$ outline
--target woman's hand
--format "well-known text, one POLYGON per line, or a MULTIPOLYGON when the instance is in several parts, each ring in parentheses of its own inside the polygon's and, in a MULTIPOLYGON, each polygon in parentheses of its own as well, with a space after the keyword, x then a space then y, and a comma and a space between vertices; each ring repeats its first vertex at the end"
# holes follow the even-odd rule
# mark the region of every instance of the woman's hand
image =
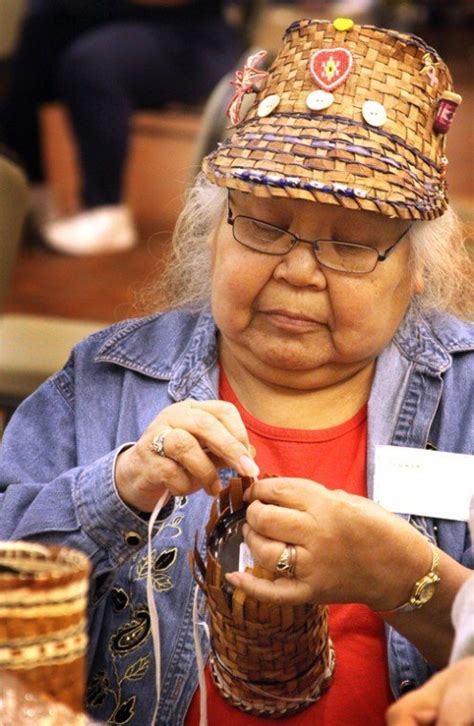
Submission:
POLYGON ((136 444, 122 452, 117 459, 115 477, 118 493, 125 503, 143 512, 151 512, 166 489, 173 495, 183 496, 204 488, 209 494, 215 494, 220 490, 217 468, 221 466, 231 466, 244 476, 258 477, 258 468, 249 455, 250 446, 246 430, 236 407, 229 403, 216 400, 203 401, 187 400, 172 405, 161 411, 140 438, 136 444), (164 430, 164 457, 149 449, 153 439, 164 430))
POLYGON ((255 482, 246 495, 250 503, 247 510, 247 524, 244 528, 245 539, 256 561, 273 572, 286 544, 296 546, 296 566, 293 578, 281 577, 272 582, 246 573, 232 573, 228 580, 261 601, 296 604, 306 602, 330 603, 341 602, 363 602, 376 610, 389 610, 403 603, 409 596, 416 581, 430 570, 432 559, 431 549, 423 536, 404 520, 386 511, 370 500, 340 491, 331 491, 313 481, 294 478, 271 478, 255 482))
POLYGON ((422 687, 408 694, 391 706, 387 713, 387 726, 453 726, 471 726, 474 722, 474 657, 467 657, 457 662, 435 675, 422 687))

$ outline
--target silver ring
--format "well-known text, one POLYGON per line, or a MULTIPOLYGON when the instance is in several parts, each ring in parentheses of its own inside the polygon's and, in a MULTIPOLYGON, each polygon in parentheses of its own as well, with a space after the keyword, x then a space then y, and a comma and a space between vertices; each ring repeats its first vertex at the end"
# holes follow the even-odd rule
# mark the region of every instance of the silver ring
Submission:
POLYGON ((290 544, 285 546, 277 562, 275 569, 278 574, 284 577, 290 578, 294 577, 296 564, 296 547, 290 544))
POLYGON ((154 436, 150 445, 149 444, 149 449, 154 453, 159 456, 164 457, 168 457, 164 449, 165 437, 173 430, 170 428, 165 428, 158 434, 154 436))

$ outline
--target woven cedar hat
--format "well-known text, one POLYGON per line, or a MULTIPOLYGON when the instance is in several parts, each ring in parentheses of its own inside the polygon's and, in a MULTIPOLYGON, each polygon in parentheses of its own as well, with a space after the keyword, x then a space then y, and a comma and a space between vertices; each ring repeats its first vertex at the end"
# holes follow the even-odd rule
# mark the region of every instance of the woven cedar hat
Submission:
POLYGON ((46 546, 25 542, 0 542, 0 668, 9 671, 34 691, 40 691, 78 711, 83 709, 85 682, 85 662, 87 643, 87 627, 86 612, 90 564, 86 556, 78 551, 56 546, 46 546))
POLYGON ((301 20, 291 25, 285 33, 280 51, 267 74, 260 72, 261 53, 251 57, 236 79, 237 92, 229 107, 231 120, 237 125, 235 133, 203 160, 203 170, 207 177, 218 185, 266 197, 287 197, 340 205, 350 209, 362 209, 405 219, 432 219, 442 215, 447 206, 445 177, 447 162, 445 155, 446 133, 461 97, 453 92, 449 70, 436 51, 416 36, 354 23, 348 19, 339 18, 333 22, 318 20, 301 20), (242 95, 256 91, 255 100, 244 119, 238 119, 242 95))
MULTIPOLYGON (((335 656, 328 630, 328 611, 326 606, 309 603, 294 606, 263 603, 228 585, 224 577, 225 572, 229 570, 229 548, 225 554, 222 543, 240 545, 239 528, 245 521, 246 506, 243 500, 243 491, 253 480, 244 477, 231 479, 228 487, 224 488, 214 500, 206 530, 207 538, 207 557, 204 563, 197 547, 190 554, 190 562, 197 582, 206 595, 210 630, 210 663, 213 680, 221 695, 234 706, 246 713, 276 719, 294 714, 313 704, 331 685, 335 663, 335 656)), ((255 564, 251 570, 255 576, 273 580, 277 575, 255 564)))

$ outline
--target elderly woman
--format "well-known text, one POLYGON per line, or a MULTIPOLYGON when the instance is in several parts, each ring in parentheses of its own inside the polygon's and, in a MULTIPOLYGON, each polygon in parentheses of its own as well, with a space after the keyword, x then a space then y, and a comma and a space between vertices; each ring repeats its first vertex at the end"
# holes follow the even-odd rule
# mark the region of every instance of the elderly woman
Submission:
MULTIPOLYGON (((160 724, 197 723, 199 709, 191 617, 194 582, 186 560, 197 529, 201 542, 212 499, 233 471, 256 479, 249 491, 245 539, 256 561, 272 571, 292 547, 292 576, 269 582, 243 572, 229 574, 229 581, 263 601, 290 603, 329 603, 331 633, 337 660, 333 686, 291 723, 380 725, 393 698, 419 684, 447 661, 453 635, 449 612, 456 592, 470 574, 469 538, 465 522, 435 519, 428 501, 424 516, 399 517, 373 502, 375 448, 381 444, 473 454, 473 327, 458 318, 472 314, 472 264, 445 196, 445 134, 458 98, 452 91, 449 73, 439 56, 420 39, 341 20, 299 22, 288 28, 280 53, 266 76, 252 57, 240 77, 229 111, 236 132, 204 161, 204 172, 191 192, 175 234, 175 258, 163 284, 171 304, 166 313, 122 323, 79 344, 65 367, 20 407, 3 437, 1 536, 66 544, 86 552, 93 562, 90 623, 88 710, 109 723, 150 724, 155 706, 152 646, 145 590, 147 521, 157 502, 172 494, 154 526, 152 566, 154 596, 160 618, 161 672, 160 724), (246 117, 240 107, 243 93, 258 89, 246 117), (259 469, 279 476, 258 479, 259 469)), ((209 723, 249 724, 260 721, 229 706, 208 677, 209 723)), ((456 482, 450 482, 443 496, 452 498, 456 482)))

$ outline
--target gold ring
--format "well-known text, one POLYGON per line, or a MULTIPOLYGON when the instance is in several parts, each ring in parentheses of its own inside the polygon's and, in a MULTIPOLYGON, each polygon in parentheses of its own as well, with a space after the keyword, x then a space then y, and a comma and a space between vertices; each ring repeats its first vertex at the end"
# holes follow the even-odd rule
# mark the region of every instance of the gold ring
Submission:
POLYGON ((284 577, 290 578, 294 577, 296 564, 296 547, 290 544, 285 546, 276 564, 276 572, 280 575, 284 577))

